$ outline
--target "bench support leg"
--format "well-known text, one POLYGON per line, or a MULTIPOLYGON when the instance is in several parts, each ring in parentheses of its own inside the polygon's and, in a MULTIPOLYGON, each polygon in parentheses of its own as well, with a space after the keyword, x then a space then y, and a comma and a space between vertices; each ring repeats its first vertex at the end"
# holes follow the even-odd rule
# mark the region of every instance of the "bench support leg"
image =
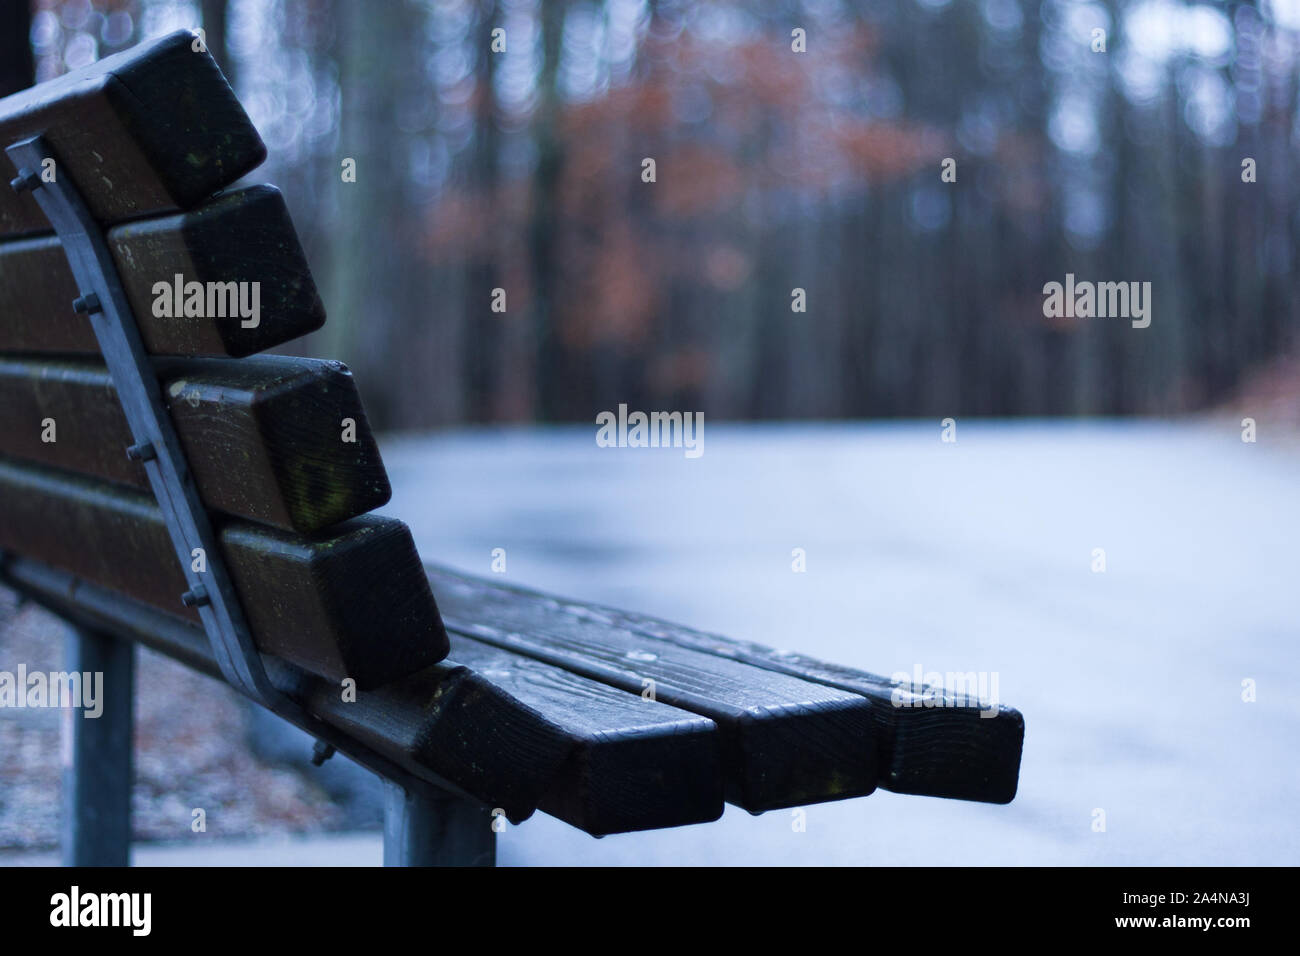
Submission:
POLYGON ((135 652, 133 643, 87 630, 71 628, 66 639, 64 669, 69 672, 102 674, 102 684, 96 680, 102 711, 98 717, 87 717, 87 709, 69 708, 63 712, 64 754, 62 824, 62 861, 65 866, 127 866, 130 852, 133 715, 135 652))
POLYGON ((489 809, 450 793, 433 797, 409 792, 396 782, 385 781, 384 866, 495 866, 495 834, 489 809))

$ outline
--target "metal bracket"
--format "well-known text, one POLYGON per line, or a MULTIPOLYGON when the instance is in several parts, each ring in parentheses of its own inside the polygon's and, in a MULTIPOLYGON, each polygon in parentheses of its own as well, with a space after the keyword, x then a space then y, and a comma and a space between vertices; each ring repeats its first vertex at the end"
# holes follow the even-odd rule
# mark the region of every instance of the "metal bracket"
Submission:
POLYGON ((43 137, 36 136, 13 143, 5 149, 19 174, 10 184, 16 192, 30 191, 55 230, 81 294, 70 307, 88 316, 135 442, 124 453, 143 464, 189 587, 177 600, 188 607, 196 607, 223 676, 236 689, 272 710, 298 709, 270 681, 245 621, 239 599, 223 562, 220 547, 193 480, 104 235, 43 137), (39 172, 47 159, 54 159, 54 175, 47 181, 39 172), (202 549, 203 571, 194 571, 198 549, 202 549))

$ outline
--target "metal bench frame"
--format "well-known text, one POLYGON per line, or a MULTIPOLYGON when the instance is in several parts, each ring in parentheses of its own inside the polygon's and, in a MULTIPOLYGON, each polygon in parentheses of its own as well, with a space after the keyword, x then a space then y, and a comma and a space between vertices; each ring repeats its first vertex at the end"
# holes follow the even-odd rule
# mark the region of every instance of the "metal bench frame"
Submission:
MULTIPOLYGON (((17 192, 31 191, 57 235, 80 292, 71 308, 88 316, 134 440, 125 454, 143 464, 189 588, 179 599, 183 606, 196 607, 220 671, 232 688, 318 738, 314 762, 319 763, 339 749, 385 780, 384 865, 495 865, 495 834, 481 805, 448 782, 440 789, 322 722, 284 694, 272 682, 254 644, 210 522, 168 412, 105 237, 73 183, 59 175, 59 161, 43 138, 35 135, 5 148, 19 174, 9 185, 17 192), (54 173, 47 179, 39 172, 52 160, 54 173)), ((134 648, 131 642, 84 627, 73 627, 65 652, 69 669, 105 673, 104 712, 98 720, 70 720, 71 763, 66 767, 62 847, 65 866, 127 865, 129 861, 134 679, 134 648)))

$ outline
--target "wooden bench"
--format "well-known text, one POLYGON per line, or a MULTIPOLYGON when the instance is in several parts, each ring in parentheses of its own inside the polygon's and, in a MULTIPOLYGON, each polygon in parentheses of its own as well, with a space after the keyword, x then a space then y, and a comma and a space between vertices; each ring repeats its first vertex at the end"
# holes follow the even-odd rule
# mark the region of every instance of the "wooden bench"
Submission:
POLYGON ((540 809, 594 835, 685 825, 718 819, 727 803, 757 812, 871 794, 875 788, 1004 804, 1015 795, 1023 734, 1021 714, 894 683, 869 674, 615 610, 561 600, 422 564, 405 524, 369 513, 389 500, 390 487, 351 374, 340 363, 257 354, 320 327, 325 313, 281 195, 266 185, 220 192, 262 162, 266 149, 212 59, 185 33, 176 33, 0 101, 0 135, 14 189, 0 189, 0 581, 72 622, 67 669, 105 672, 105 716, 74 721, 65 801, 65 860, 80 864, 125 863, 128 851, 133 645, 142 643, 235 686, 319 738, 318 760, 341 751, 388 780, 386 863, 492 863, 497 816, 518 823, 540 809), (232 283, 258 283, 260 314, 236 309, 232 283))

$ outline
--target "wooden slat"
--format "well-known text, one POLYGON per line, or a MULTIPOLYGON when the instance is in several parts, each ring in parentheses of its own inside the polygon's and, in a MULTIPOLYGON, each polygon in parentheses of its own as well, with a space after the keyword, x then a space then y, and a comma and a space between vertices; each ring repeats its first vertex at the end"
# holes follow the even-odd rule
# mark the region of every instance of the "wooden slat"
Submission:
MULTIPOLYGON (((0 100, 0 150, 20 139, 42 134, 56 154, 58 176, 68 176, 78 187, 94 217, 102 223, 118 222, 173 208, 189 208, 257 166, 266 156, 266 148, 209 53, 193 51, 194 36, 180 32, 142 43, 129 50, 0 100)), ((49 225, 30 194, 20 196, 0 188, 0 236, 48 230, 49 225)), ((15 174, 6 155, 0 162, 6 181, 15 174)))
MULTIPOLYGON (((880 786, 894 792, 1003 804, 1011 802, 1016 794, 1024 733, 1023 715, 1003 704, 987 708, 956 700, 951 694, 931 694, 930 706, 925 706, 920 696, 884 677, 757 644, 698 631, 650 617, 601 606, 561 600, 518 589, 516 600, 530 602, 541 611, 563 614, 658 640, 685 649, 712 654, 756 667, 862 695, 872 701, 879 758, 880 786), (913 706, 895 706, 895 693, 913 706)), ((435 593, 444 593, 435 577, 435 593)))
POLYGON ((873 737, 871 703, 862 696, 712 655, 683 648, 615 626, 570 615, 528 594, 436 567, 426 567, 448 629, 548 663, 635 694, 641 694, 652 680, 656 700, 711 718, 721 731, 727 801, 754 812, 869 794, 875 789, 877 748, 873 737))
MULTIPOLYGON (((710 722, 663 705, 643 701, 509 652, 455 637, 453 658, 346 702, 336 685, 270 658, 267 671, 277 688, 335 727, 412 774, 441 785, 451 784, 519 824, 538 808, 594 835, 715 820, 722 810, 716 729, 710 722), (607 738, 594 728, 618 729, 607 738)), ((197 627, 24 558, 0 562, 0 583, 12 586, 64 617, 126 639, 137 640, 209 675, 220 677, 206 637, 197 627)))
POLYGON ((877 705, 873 709, 880 752, 880 786, 893 792, 1003 804, 1011 802, 1017 791, 1025 723, 1019 711, 1002 704, 977 705, 940 690, 922 693, 875 674, 754 643, 701 632, 660 620, 613 609, 565 602, 567 613, 600 620, 686 648, 712 653, 758 667, 861 694, 877 705))
POLYGON ((573 743, 571 751, 540 806, 546 812, 566 820, 581 820, 580 828, 597 835, 674 826, 716 820, 723 811, 724 783, 721 764, 721 742, 713 721, 666 704, 636 696, 551 665, 460 635, 453 635, 449 660, 469 666, 474 672, 563 730, 573 743))
MULTIPOLYGON (((272 186, 260 185, 232 192, 191 211, 124 224, 108 230, 107 240, 147 351, 157 355, 210 355, 240 357, 268 349, 320 328, 326 315, 282 195, 272 186), (241 315, 155 315, 155 283, 173 285, 178 274, 184 283, 250 283, 257 283, 258 317, 256 327, 245 328, 241 315)), ((71 301, 80 294, 56 236, 51 234, 0 242, 0 353, 98 353, 98 347, 89 321, 72 310, 71 301)))
MULTIPOLYGON (((218 532, 223 552, 256 644, 264 653, 277 655, 312 673, 336 680, 351 677, 362 687, 380 686, 444 658, 448 642, 407 526, 393 519, 364 515, 316 536, 299 536, 244 522, 229 522, 218 532)), ((29 557, 170 612, 197 621, 197 612, 181 607, 180 595, 187 587, 157 506, 149 495, 0 458, 0 548, 29 557)))
MULTIPOLYGON (((262 356, 245 359, 156 359, 164 396, 202 498, 209 507, 285 529, 309 533, 380 507, 389 500, 391 489, 350 372, 341 363, 297 358, 262 356), (355 441, 344 441, 344 419, 353 420, 355 441)), ((126 459, 124 448, 133 442, 106 368, 99 361, 0 358, 0 454, 148 489, 144 466, 126 459), (54 422, 54 441, 48 441, 47 421, 54 422)))
MULTIPOLYGON (((870 673, 796 654, 783 654, 769 648, 700 634, 679 628, 669 630, 673 643, 712 651, 747 663, 862 694, 876 703, 877 737, 880 748, 881 786, 893 792, 1002 804, 1011 802, 1016 795, 1024 732, 1024 719, 1018 710, 1001 704, 980 706, 941 691, 922 694, 870 673), (909 706, 894 704, 896 698, 909 706)), ((666 633, 660 627, 647 627, 642 633, 666 633)))

